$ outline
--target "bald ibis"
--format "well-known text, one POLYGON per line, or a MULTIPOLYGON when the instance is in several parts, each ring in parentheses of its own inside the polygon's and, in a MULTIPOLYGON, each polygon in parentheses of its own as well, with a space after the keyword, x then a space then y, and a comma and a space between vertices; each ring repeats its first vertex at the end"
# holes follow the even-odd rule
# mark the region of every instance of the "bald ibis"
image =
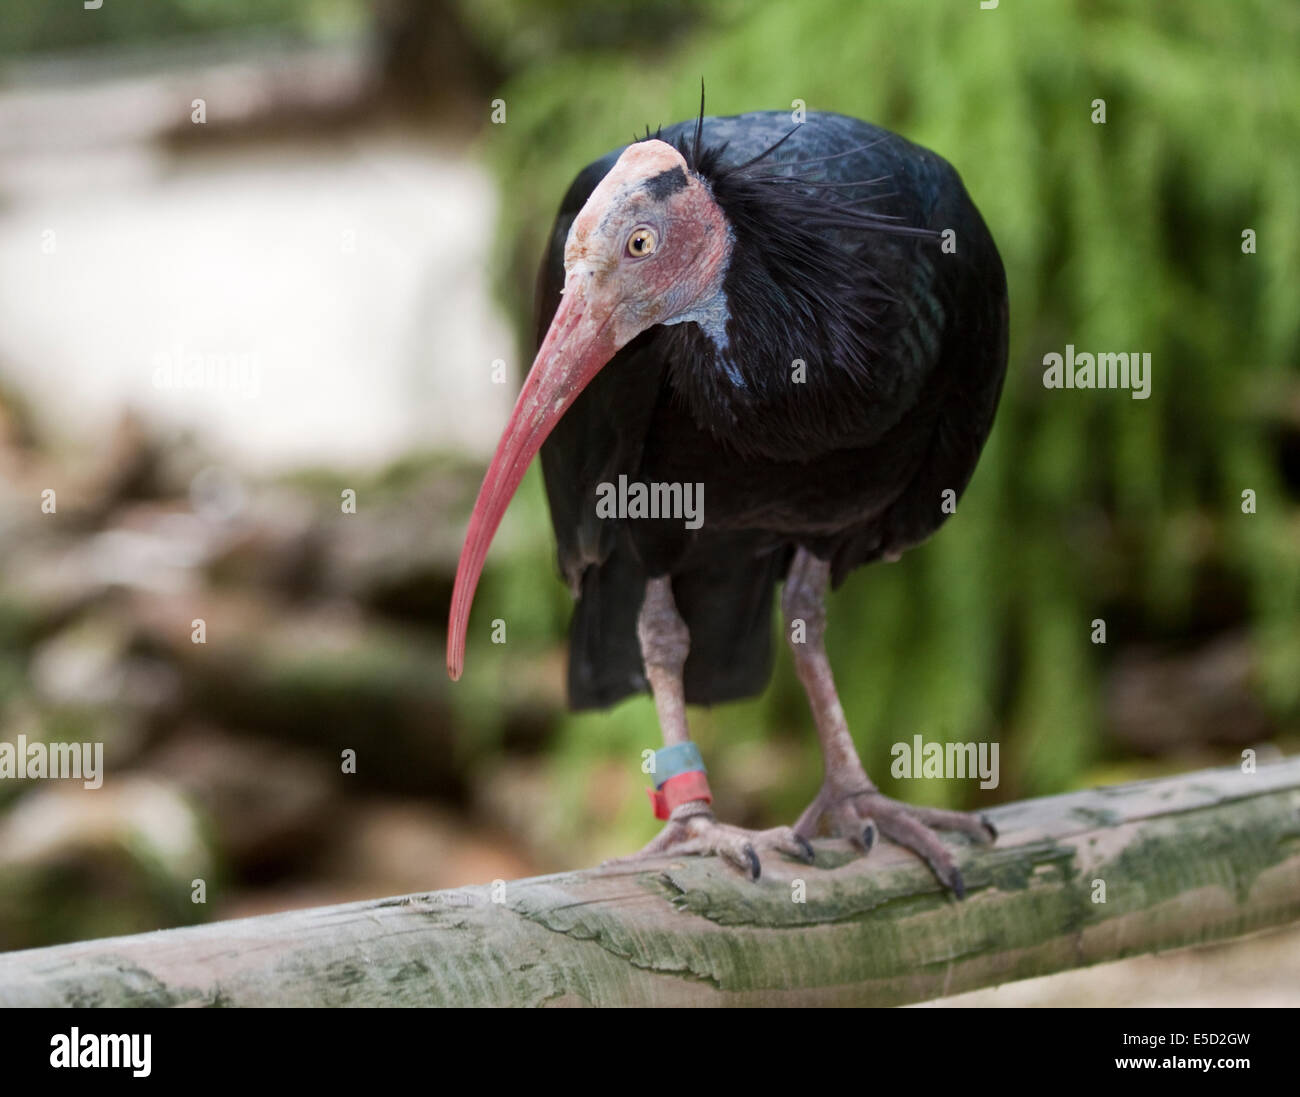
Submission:
POLYGON ((1005 277, 998 250, 956 172, 943 158, 882 128, 839 114, 810 112, 800 125, 777 111, 707 118, 702 115, 615 150, 581 170, 563 199, 540 270, 537 291, 539 349, 479 492, 458 568, 449 623, 448 670, 460 677, 471 600, 493 535, 530 461, 539 449, 562 572, 577 599, 571 628, 568 691, 573 708, 603 707, 639 690, 652 692, 665 743, 652 800, 666 827, 637 857, 714 852, 757 879, 761 849, 809 860, 820 823, 867 851, 877 831, 916 852, 960 898, 964 886, 954 856, 935 831, 960 830, 979 842, 996 840, 988 821, 963 813, 908 806, 880 794, 857 758, 823 643, 826 592, 859 565, 896 556, 936 531, 967 484, 992 424, 1006 366, 1008 313, 1005 277), (794 826, 751 832, 717 821, 684 706, 748 697, 762 690, 771 674, 773 589, 781 582, 786 636, 813 714, 825 761, 825 783, 794 826), (597 498, 613 484, 695 490, 703 510, 696 522, 644 507, 599 508, 597 498))

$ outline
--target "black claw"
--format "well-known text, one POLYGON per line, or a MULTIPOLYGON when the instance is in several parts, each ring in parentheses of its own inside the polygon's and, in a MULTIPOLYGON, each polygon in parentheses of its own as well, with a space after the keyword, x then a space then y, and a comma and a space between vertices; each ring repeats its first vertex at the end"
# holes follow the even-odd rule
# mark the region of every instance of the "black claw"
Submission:
POLYGON ((869 852, 873 847, 875 835, 875 830, 874 826, 869 825, 863 829, 862 840, 864 848, 864 852, 869 852))
POLYGON ((959 869, 954 866, 950 871, 929 857, 923 858, 938 881, 953 892, 957 900, 962 901, 965 897, 965 887, 963 878, 959 869))
POLYGON ((981 814, 979 818, 981 822, 987 829, 990 833, 992 841, 996 842, 999 836, 999 833, 996 827, 987 815, 981 814))
POLYGON ((744 851, 750 863, 750 870, 751 880, 756 881, 761 877, 761 864, 757 854, 752 845, 746 845, 744 851))
POLYGON ((809 864, 815 863, 815 852, 810 843, 801 835, 795 834, 795 839, 798 843, 803 851, 803 858, 809 864))

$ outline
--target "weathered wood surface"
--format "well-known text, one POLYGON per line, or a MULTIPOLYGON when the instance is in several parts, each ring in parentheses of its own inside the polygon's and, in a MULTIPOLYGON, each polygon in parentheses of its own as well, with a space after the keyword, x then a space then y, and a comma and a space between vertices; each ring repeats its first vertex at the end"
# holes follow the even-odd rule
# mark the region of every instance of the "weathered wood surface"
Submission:
POLYGON ((0 955, 0 1005, 612 1005, 901 1004, 1128 956, 1228 938, 1300 920, 1300 757, 1245 773, 1224 769, 1007 805, 989 813, 1002 834, 995 848, 981 850, 955 837, 969 892, 963 903, 942 892, 924 865, 887 842, 858 859, 841 842, 819 842, 816 867, 768 856, 762 881, 751 884, 714 859, 682 858, 638 870, 590 870, 506 883, 494 902, 491 885, 394 898, 0 955), (797 880, 804 881, 807 902, 792 901, 797 880))

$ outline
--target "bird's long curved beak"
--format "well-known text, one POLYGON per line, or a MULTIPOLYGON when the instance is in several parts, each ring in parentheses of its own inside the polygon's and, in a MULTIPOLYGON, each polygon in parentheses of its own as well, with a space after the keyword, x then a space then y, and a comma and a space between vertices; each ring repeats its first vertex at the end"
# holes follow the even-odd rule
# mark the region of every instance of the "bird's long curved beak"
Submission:
POLYGON ((450 678, 458 681, 463 669, 466 633, 471 604, 492 538, 533 457, 577 396, 620 348, 612 333, 613 306, 589 298, 586 280, 571 279, 535 359, 483 481, 469 523, 453 589, 447 645, 447 667, 450 678))

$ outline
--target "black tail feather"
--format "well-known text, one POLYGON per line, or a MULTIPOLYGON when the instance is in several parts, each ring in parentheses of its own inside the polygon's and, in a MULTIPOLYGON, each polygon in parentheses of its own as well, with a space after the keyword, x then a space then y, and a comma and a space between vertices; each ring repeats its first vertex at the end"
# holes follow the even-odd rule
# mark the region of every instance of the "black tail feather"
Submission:
MULTIPOLYGON (((713 705, 759 694, 771 677, 774 588, 787 571, 791 554, 789 549, 756 556, 737 566, 742 553, 711 553, 707 565, 682 571, 673 577, 673 596, 690 632, 691 647, 684 673, 687 703, 713 705)), ((575 710, 607 707, 647 687, 636 631, 636 621, 645 587, 646 573, 626 542, 622 541, 602 564, 590 567, 584 574, 580 598, 574 611, 570 635, 569 700, 575 710)))

